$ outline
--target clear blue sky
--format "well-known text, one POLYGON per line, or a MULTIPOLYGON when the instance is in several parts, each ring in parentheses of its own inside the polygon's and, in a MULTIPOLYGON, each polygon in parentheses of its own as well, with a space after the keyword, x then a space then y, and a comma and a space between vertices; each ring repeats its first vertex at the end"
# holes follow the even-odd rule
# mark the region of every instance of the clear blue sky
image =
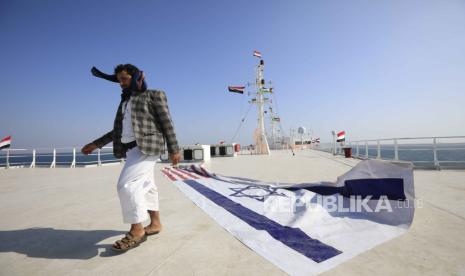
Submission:
MULTIPOLYGON (((274 0, 252 1, 58 1, 42 0, 38 1, 2 0, 0 4, 0 77, 1 83, 0 136, 13 135, 13 148, 80 146, 110 131, 119 99, 120 89, 118 85, 91 76, 90 67, 95 66, 109 73, 118 63, 133 63, 146 72, 149 87, 166 90, 180 143, 214 143, 222 139, 229 141, 247 108, 247 97, 227 92, 227 85, 239 85, 254 79, 254 66, 258 60, 252 56, 253 49, 261 51, 265 62, 265 78, 273 81, 284 130, 301 125, 311 129, 324 140, 330 140, 330 130, 346 130, 348 139, 380 138, 414 136, 465 135, 465 1, 444 0, 398 1, 290 1, 274 0)), ((251 143, 257 114, 253 109, 237 139, 241 143, 251 143)))

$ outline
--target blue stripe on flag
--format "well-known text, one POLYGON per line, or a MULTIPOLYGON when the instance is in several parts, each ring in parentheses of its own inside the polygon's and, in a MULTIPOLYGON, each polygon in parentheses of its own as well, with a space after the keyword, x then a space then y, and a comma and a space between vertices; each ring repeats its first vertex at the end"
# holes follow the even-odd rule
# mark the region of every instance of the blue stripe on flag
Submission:
POLYGON ((330 195, 338 193, 345 197, 358 196, 364 197, 370 196, 374 200, 378 199, 383 196, 390 200, 406 200, 404 189, 404 182, 402 178, 373 178, 369 179, 357 179, 345 180, 345 186, 340 187, 326 186, 316 186, 300 188, 302 187, 295 187, 283 188, 292 191, 303 189, 322 195, 330 195))
POLYGON ((358 195, 363 197, 372 196, 372 199, 378 199, 382 196, 386 196, 390 200, 405 200, 406 198, 404 191, 404 182, 402 178, 380 178, 376 179, 354 179, 345 181, 345 185, 349 196, 358 195))
POLYGON ((184 180, 183 182, 187 184, 194 189, 218 205, 222 207, 257 230, 263 230, 270 234, 275 239, 279 241, 298 252, 318 263, 329 259, 342 253, 342 252, 334 248, 308 236, 301 229, 284 226, 239 204, 215 191, 194 180, 184 180))

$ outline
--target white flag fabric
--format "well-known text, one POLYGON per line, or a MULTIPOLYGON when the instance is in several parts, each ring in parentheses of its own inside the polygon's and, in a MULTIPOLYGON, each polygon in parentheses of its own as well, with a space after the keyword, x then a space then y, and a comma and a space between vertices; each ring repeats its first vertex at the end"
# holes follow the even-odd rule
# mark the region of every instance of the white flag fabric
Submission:
POLYGON ((247 246, 290 275, 314 275, 330 269, 348 260, 357 255, 406 232, 413 221, 414 205, 413 166, 409 163, 393 163, 377 160, 367 160, 361 162, 334 182, 287 184, 275 184, 237 177, 226 177, 209 172, 199 165, 180 167, 166 167, 162 171, 182 192, 223 227, 247 246))

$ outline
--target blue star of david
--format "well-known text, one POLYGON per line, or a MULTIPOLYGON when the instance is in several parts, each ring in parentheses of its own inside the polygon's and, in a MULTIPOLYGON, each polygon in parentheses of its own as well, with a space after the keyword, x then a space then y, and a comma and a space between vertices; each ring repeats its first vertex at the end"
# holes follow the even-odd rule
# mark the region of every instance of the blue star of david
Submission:
POLYGON ((264 202, 265 198, 272 195, 282 196, 286 197, 286 195, 281 193, 277 193, 277 188, 268 187, 252 186, 245 186, 247 187, 239 188, 228 188, 233 191, 235 192, 229 196, 240 197, 245 197, 257 200, 261 202, 264 202), (261 195, 252 195, 244 193, 245 191, 249 191, 250 190, 260 190, 265 192, 265 194, 261 195))

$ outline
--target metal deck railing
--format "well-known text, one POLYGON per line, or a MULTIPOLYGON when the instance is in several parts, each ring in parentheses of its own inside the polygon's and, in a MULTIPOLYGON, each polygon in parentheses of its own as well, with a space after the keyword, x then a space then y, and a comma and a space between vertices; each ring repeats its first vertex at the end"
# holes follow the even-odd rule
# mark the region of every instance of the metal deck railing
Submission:
POLYGON ((94 165, 100 166, 107 163, 115 163, 122 162, 122 159, 118 159, 113 156, 112 147, 104 147, 89 155, 85 155, 76 152, 76 148, 72 147, 67 147, 63 148, 43 149, 5 149, 0 152, 0 167, 8 168, 13 167, 28 167, 32 168, 37 167, 47 167, 54 168, 58 166, 66 167, 70 167, 94 165))
POLYGON ((343 145, 336 143, 327 143, 319 145, 316 149, 332 153, 338 155, 344 155, 343 147, 351 148, 353 157, 363 159, 377 159, 412 162, 416 168, 435 169, 465 169, 465 136, 437 136, 435 137, 411 137, 399 138, 379 139, 348 141, 343 145))

